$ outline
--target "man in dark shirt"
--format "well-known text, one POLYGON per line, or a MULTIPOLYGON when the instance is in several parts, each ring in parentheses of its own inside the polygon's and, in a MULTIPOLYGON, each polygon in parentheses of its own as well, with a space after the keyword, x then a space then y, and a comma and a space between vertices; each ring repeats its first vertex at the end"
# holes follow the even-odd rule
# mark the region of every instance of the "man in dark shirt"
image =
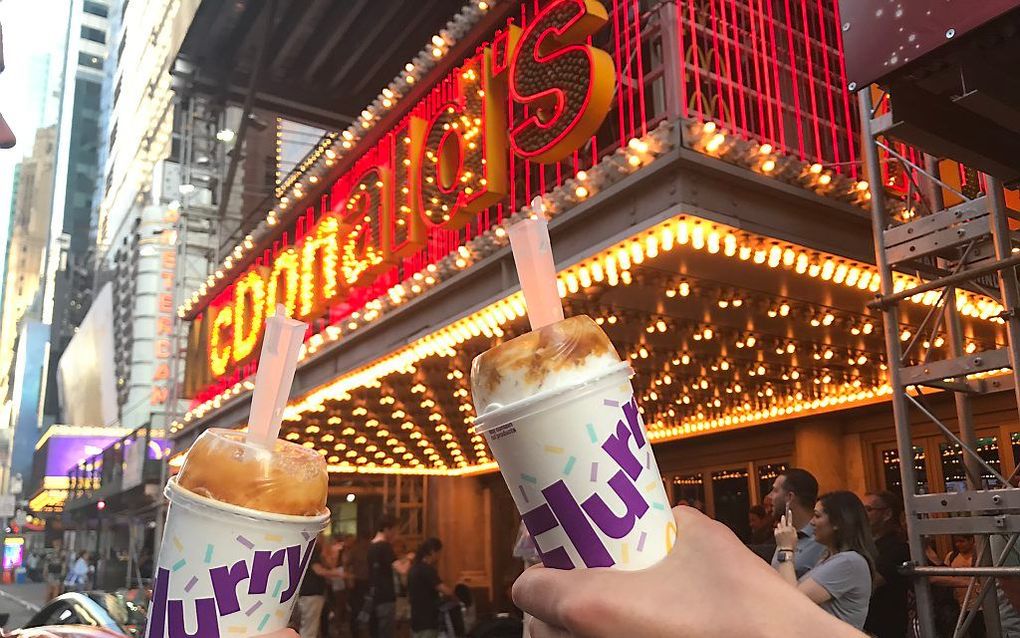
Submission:
POLYGON ((330 540, 321 534, 317 541, 311 557, 309 567, 300 586, 298 602, 298 606, 300 617, 300 638, 319 638, 322 612, 329 584, 327 579, 339 577, 342 572, 337 568, 332 568, 326 565, 323 559, 322 548, 330 540))
POLYGON ((374 638, 393 638, 395 633, 396 609, 395 573, 406 575, 410 562, 406 559, 397 559, 392 544, 397 538, 397 521, 393 516, 382 516, 377 528, 377 532, 368 551, 368 559, 370 578, 370 587, 369 596, 372 600, 374 616, 370 625, 370 635, 374 638))
POLYGON ((408 594, 410 606, 412 638, 438 638, 440 629, 439 612, 442 594, 452 598, 452 591, 441 580, 435 566, 442 544, 438 538, 430 538, 421 543, 408 574, 408 594))
POLYGON ((899 567, 910 560, 909 547, 904 539, 900 525, 901 502, 894 493, 885 491, 865 495, 865 506, 878 554, 876 562, 876 575, 867 618, 863 629, 878 638, 902 638, 906 633, 908 623, 907 606, 909 584, 907 579, 898 572, 899 567))
POLYGON ((370 573, 368 561, 368 551, 371 543, 368 538, 350 535, 346 537, 342 560, 348 597, 351 638, 359 638, 361 634, 358 618, 364 608, 365 600, 370 588, 370 573))

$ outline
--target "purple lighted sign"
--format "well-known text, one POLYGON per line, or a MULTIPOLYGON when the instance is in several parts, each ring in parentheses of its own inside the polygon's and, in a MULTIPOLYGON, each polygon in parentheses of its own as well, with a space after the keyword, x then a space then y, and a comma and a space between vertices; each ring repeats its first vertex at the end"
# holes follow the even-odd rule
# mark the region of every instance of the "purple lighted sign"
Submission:
MULTIPOLYGON (((66 476, 68 471, 82 461, 92 456, 97 455, 120 439, 122 435, 96 436, 53 435, 46 441, 46 476, 66 476)), ((166 444, 163 440, 154 439, 150 441, 147 459, 159 459, 166 444)))

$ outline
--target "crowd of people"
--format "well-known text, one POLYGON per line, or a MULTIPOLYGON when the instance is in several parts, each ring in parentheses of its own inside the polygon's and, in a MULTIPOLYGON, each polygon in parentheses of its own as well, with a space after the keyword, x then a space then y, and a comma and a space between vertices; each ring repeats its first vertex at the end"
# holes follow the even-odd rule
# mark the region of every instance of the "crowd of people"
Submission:
POLYGON ((471 590, 462 584, 452 587, 443 581, 436 566, 444 544, 437 538, 426 538, 413 553, 398 556, 395 546, 398 539, 398 520, 386 515, 378 522, 376 534, 369 541, 350 536, 341 538, 322 536, 313 551, 308 570, 302 583, 292 625, 302 638, 331 638, 342 634, 354 637, 391 638, 397 634, 398 619, 409 622, 412 638, 431 638, 464 636, 475 623, 471 590), (340 632, 342 626, 350 632, 340 632))
POLYGON ((67 591, 82 591, 93 589, 95 585, 94 579, 96 571, 95 564, 89 551, 67 552, 58 549, 46 552, 30 552, 24 563, 28 578, 33 582, 47 582, 47 599, 51 599, 67 591))
MULTIPOLYGON (((561 638, 568 635, 601 638, 625 635, 635 638, 666 636, 711 638, 727 636, 869 636, 900 638, 916 636, 914 603, 909 580, 898 569, 910 558, 904 531, 901 498, 888 491, 858 495, 843 490, 820 495, 816 479, 806 470, 790 469, 777 477, 764 503, 749 508, 749 552, 740 548, 741 541, 721 523, 702 515, 696 503, 674 509, 679 539, 669 558, 642 573, 611 570, 566 571, 535 567, 525 572, 514 586, 514 601, 533 618, 530 638, 561 638)), ((930 579, 937 636, 953 636, 960 605, 981 606, 968 594, 971 578, 942 576, 930 579)), ((998 578, 994 589, 1004 638, 1020 638, 1020 578, 998 578)), ((975 565, 978 553, 973 536, 953 536, 953 549, 941 559, 931 543, 928 564, 961 567, 975 565)), ((964 636, 983 638, 986 632, 979 613, 964 636)), ((992 551, 999 555, 1009 548, 999 537, 991 536, 992 551)), ((1012 550, 1011 564, 1020 563, 1020 552, 1012 550)))
MULTIPOLYGON (((678 546, 664 562, 642 573, 605 570, 566 572, 536 567, 526 570, 514 587, 514 600, 529 616, 530 638, 647 636, 820 635, 903 638, 914 635, 915 610, 910 579, 899 571, 911 559, 905 535, 901 497, 887 490, 859 496, 846 490, 820 494, 817 480, 806 470, 791 467, 775 478, 770 494, 748 511, 749 535, 742 544, 727 528, 703 515, 696 503, 675 509, 678 530, 678 546), (765 609, 754 632, 742 624, 764 604, 765 609), (667 611, 686 594, 693 597, 680 611, 667 611), (721 601, 739 614, 723 613, 721 601)), ((413 554, 397 555, 397 520, 384 516, 373 539, 321 539, 301 589, 294 625, 302 638, 339 635, 325 630, 345 624, 353 637, 392 638, 400 618, 409 622, 412 638, 464 635, 473 620, 463 617, 471 609, 470 590, 445 584, 436 566, 444 544, 437 538, 427 538, 413 554)), ((939 635, 951 636, 961 607, 980 607, 968 593, 971 578, 942 576, 930 579, 939 635)), ((929 548, 928 564, 960 567, 976 565, 978 554, 974 536, 953 536, 951 552, 939 557, 933 542, 929 548)), ((1020 638, 1020 618, 1011 601, 1020 602, 1020 583, 999 579, 999 609, 1005 638, 1020 638)), ((986 636, 980 613, 966 635, 975 638, 986 636)))
MULTIPOLYGON (((845 490, 819 495, 817 479, 804 469, 792 468, 779 475, 761 504, 752 505, 748 513, 749 535, 745 543, 754 553, 768 561, 777 572, 807 598, 838 619, 879 638, 902 638, 908 635, 916 615, 910 581, 899 569, 911 559, 904 529, 902 497, 887 490, 858 496, 845 490)), ((951 636, 961 605, 976 606, 974 593, 966 602, 970 577, 942 576, 930 578, 936 611, 936 623, 940 632, 951 636)), ((977 564, 974 535, 952 536, 953 550, 940 558, 932 541, 928 548, 928 565, 963 567, 977 564)), ((1004 595, 1000 615, 1007 635, 1020 636, 1020 620, 1004 595)), ((985 636, 982 618, 978 613, 967 635, 977 638, 985 636)))

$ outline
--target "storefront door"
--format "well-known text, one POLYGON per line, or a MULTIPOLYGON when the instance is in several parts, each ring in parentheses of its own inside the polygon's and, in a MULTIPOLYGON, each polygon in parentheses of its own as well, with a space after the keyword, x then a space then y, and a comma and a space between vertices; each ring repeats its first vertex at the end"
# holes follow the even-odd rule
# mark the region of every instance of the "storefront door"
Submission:
MULTIPOLYGON (((964 468, 964 456, 960 446, 940 435, 915 438, 913 459, 917 482, 914 493, 921 494, 939 492, 957 492, 966 489, 966 478, 964 468)), ((999 428, 984 428, 977 432, 977 451, 985 462, 993 469, 1008 476, 1015 466, 1015 459, 1020 457, 1020 431, 1015 431, 1016 426, 1004 426, 999 428), (999 443, 1007 437, 1010 441, 1008 453, 1002 456, 999 443)), ((876 463, 875 482, 878 489, 886 489, 896 492, 901 491, 900 468, 900 459, 895 441, 884 441, 874 445, 876 463)), ((988 470, 982 468, 982 486, 985 490, 998 484, 988 470)))
POLYGON ((672 504, 686 504, 700 509, 713 518, 725 524, 743 540, 748 540, 750 533, 747 513, 752 505, 761 504, 765 496, 771 491, 774 480, 789 465, 783 459, 769 459, 762 461, 753 461, 701 468, 665 476, 672 504))

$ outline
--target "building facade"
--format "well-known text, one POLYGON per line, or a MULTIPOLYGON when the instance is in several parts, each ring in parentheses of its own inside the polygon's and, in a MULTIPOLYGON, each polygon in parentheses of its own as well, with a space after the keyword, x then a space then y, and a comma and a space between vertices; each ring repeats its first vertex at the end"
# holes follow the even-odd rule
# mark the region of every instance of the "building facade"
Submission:
POLYGON ((49 232, 49 222, 56 151, 56 127, 48 127, 37 131, 31 153, 19 166, 14 190, 6 256, 3 302, 0 312, 0 398, 2 402, 0 429, 0 489, 8 489, 10 476, 24 472, 24 458, 15 454, 32 446, 39 435, 42 415, 41 406, 44 388, 46 348, 48 329, 41 317, 41 294, 49 232))
MULTIPOLYGON (((601 50, 602 82, 571 81, 570 69, 535 80, 516 55, 559 15, 597 12, 592 3, 552 0, 535 4, 512 2, 468 3, 414 53, 390 65, 400 72, 363 106, 355 123, 326 138, 281 186, 264 218, 177 310, 191 324, 185 386, 191 409, 170 427, 178 467, 189 444, 208 427, 242 427, 247 417, 262 320, 278 302, 310 325, 281 436, 320 451, 331 471, 331 506, 349 518, 349 501, 358 505, 356 529, 366 531, 384 508, 402 517, 406 540, 433 534, 459 549, 443 557, 444 577, 469 582, 494 607, 508 606, 507 588, 521 566, 511 555, 520 517, 483 436, 475 431, 468 375, 474 356, 528 329, 506 236, 506 224, 539 211, 549 217, 560 292, 567 314, 587 314, 603 327, 634 370, 634 388, 672 501, 697 502, 740 535, 747 535, 747 508, 762 501, 777 473, 795 464, 816 473, 823 489, 900 489, 880 314, 867 306, 878 286, 867 205, 873 187, 888 191, 901 218, 910 217, 909 178, 889 162, 886 175, 866 176, 861 167, 855 107, 842 73, 840 26, 835 3, 718 3, 696 0, 650 3, 612 0, 587 45, 601 50), (549 133, 533 118, 527 91, 538 92, 552 76, 570 105, 604 104, 594 121, 581 115, 549 133)), ((984 453, 1007 472, 1016 466, 1016 417, 1010 397, 993 388, 976 403, 984 453)), ((933 431, 913 459, 928 490, 961 481, 960 451, 933 431)), ((959 291, 968 353, 1002 341, 997 304, 979 294, 959 291)), ((911 339, 935 299, 921 294, 902 316, 901 338, 911 339)), ((946 183, 981 188, 957 164, 941 166, 946 183)), ((929 407, 952 423, 953 403, 933 394, 929 407)))

